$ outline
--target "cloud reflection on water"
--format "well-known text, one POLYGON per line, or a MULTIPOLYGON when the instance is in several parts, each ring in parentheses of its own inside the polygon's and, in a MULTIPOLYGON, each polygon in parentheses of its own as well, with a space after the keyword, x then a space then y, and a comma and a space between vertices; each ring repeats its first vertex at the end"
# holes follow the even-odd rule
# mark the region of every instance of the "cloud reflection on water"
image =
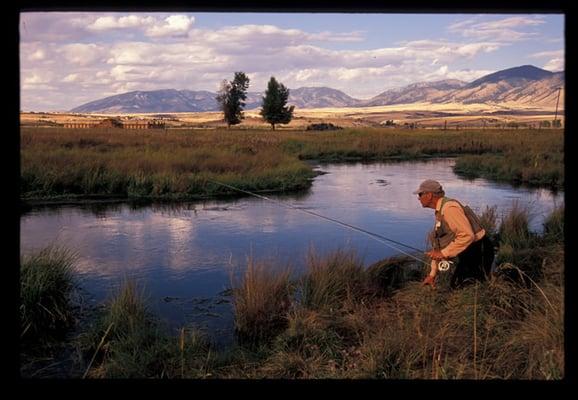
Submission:
MULTIPOLYGON (((343 229, 327 221, 256 198, 243 198, 226 201, 207 201, 177 205, 152 205, 141 207, 125 204, 118 204, 92 212, 86 208, 72 207, 34 210, 21 217, 21 236, 22 252, 38 249, 52 242, 70 247, 80 254, 79 271, 88 284, 99 281, 102 286, 124 274, 152 282, 149 286, 160 290, 168 285, 195 293, 212 287, 206 279, 224 279, 231 264, 243 266, 251 251, 256 259, 267 258, 302 264, 310 245, 322 251, 348 245, 358 249, 367 262, 395 254, 393 250, 358 233, 343 229)), ((563 204, 563 194, 554 195, 545 189, 512 188, 508 185, 492 183, 481 179, 463 180, 452 172, 453 159, 443 159, 424 162, 406 162, 362 164, 321 165, 321 169, 330 173, 317 177, 310 191, 294 196, 270 196, 279 201, 324 215, 420 248, 425 246, 425 235, 432 225, 434 211, 422 208, 413 192, 422 180, 430 178, 441 182, 447 194, 480 211, 486 207, 496 205, 500 214, 506 213, 515 198, 535 208, 534 229, 539 229, 543 216, 556 204, 563 204), (388 185, 378 184, 378 180, 386 180, 388 185)))

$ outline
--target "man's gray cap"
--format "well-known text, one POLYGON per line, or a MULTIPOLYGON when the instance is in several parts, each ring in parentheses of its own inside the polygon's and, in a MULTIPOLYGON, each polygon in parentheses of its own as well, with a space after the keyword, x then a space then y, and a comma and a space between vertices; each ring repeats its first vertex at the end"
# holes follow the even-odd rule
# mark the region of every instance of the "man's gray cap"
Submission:
POLYGON ((434 180, 429 179, 422 182, 417 190, 412 193, 414 194, 418 194, 422 192, 430 192, 435 193, 440 192, 443 190, 441 184, 438 182, 434 180))

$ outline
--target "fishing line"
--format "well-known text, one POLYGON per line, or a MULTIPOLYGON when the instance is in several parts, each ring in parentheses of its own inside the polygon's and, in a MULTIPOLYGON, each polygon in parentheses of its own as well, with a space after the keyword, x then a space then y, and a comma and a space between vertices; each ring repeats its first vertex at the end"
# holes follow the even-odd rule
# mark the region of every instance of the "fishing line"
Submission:
POLYGON ((412 258, 429 266, 430 264, 419 258, 387 242, 391 242, 422 253, 424 251, 378 234, 354 226, 326 216, 277 201, 268 197, 234 187, 230 185, 211 180, 206 180, 209 182, 226 187, 230 189, 256 197, 265 200, 272 202, 286 208, 288 208, 303 212, 329 221, 366 235, 412 258))

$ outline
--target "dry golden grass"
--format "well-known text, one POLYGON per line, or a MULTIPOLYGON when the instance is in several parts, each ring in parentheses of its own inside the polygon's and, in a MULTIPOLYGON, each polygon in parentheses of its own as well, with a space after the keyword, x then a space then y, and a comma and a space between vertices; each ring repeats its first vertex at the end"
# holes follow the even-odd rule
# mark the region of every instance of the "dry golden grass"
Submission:
MULTIPOLYGON (((417 123, 423 126, 443 126, 446 120, 449 125, 467 124, 481 126, 485 124, 504 124, 509 122, 526 123, 536 123, 543 120, 553 120, 554 107, 535 107, 523 104, 511 103, 496 104, 426 103, 413 103, 383 106, 304 109, 296 108, 294 118, 289 124, 279 126, 280 129, 301 129, 311 123, 330 122, 344 127, 373 126, 387 120, 393 120, 398 124, 417 123), (448 115, 438 115, 444 112, 448 115)), ((167 113, 98 114, 50 113, 21 113, 20 120, 23 125, 72 122, 95 122, 110 117, 116 117, 136 119, 155 119, 157 115, 170 116, 165 122, 168 128, 189 127, 226 127, 221 112, 171 112, 167 113)), ((263 120, 259 114, 260 108, 244 111, 245 120, 236 127, 247 128, 247 127, 269 129, 270 125, 263 120)), ((564 123, 563 101, 558 111, 558 118, 564 123)))

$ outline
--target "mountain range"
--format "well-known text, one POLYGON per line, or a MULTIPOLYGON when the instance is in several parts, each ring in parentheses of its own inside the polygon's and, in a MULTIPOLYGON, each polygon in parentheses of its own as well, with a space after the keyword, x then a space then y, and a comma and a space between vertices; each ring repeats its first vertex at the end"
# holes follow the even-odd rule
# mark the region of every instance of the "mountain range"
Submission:
MULTIPOLYGON (((421 102, 438 103, 487 103, 491 104, 508 103, 547 107, 554 107, 558 99, 558 88, 564 87, 564 72, 551 72, 529 65, 525 65, 495 72, 468 83, 454 79, 415 83, 399 88, 389 89, 369 99, 362 100, 351 97, 341 91, 326 87, 303 87, 290 90, 288 103, 298 108, 351 107, 380 106, 421 102)), ((77 113, 130 113, 219 111, 215 98, 217 94, 212 92, 169 89, 150 91, 135 91, 108 97, 81 105, 69 111, 77 113)), ((247 92, 245 110, 258 108, 262 105, 263 92, 247 92)))

